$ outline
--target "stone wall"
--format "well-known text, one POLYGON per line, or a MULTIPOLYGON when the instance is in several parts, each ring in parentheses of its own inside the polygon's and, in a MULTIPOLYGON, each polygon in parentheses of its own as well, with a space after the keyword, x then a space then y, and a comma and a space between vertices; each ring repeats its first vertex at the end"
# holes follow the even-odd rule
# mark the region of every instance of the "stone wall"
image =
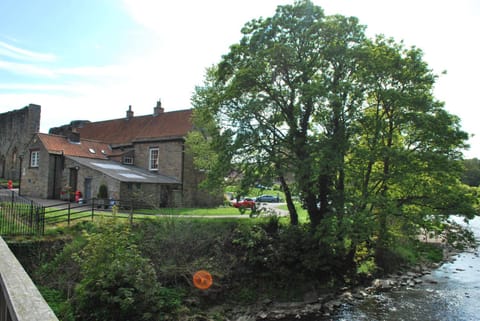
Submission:
POLYGON ((25 155, 22 164, 22 169, 21 188, 20 193, 23 195, 40 198, 48 198, 48 189, 51 166, 51 157, 47 150, 46 150, 36 134, 31 143, 30 148, 25 151, 25 155), (39 167, 31 167, 30 157, 31 155, 31 151, 39 151, 39 167))
POLYGON ((208 191, 200 188, 200 184, 204 178, 204 174, 195 168, 192 154, 185 151, 184 154, 183 166, 184 170, 183 177, 183 200, 184 206, 209 207, 223 204, 223 193, 221 190, 215 191, 208 191))
POLYGON ((28 161, 29 156, 26 148, 35 133, 39 132, 40 124, 40 120, 41 106, 33 104, 31 104, 23 108, 0 114, 0 178, 10 179, 14 180, 19 179, 21 161, 28 161))
POLYGON ((135 149, 134 156, 135 154, 134 165, 149 170, 149 154, 151 148, 158 148, 159 152, 158 173, 172 177, 182 181, 182 164, 183 144, 183 140, 173 140, 171 141, 162 141, 135 143, 134 146, 135 149))
POLYGON ((194 168, 193 160, 192 156, 184 152, 184 142, 182 138, 177 140, 134 143, 135 153, 135 165, 149 170, 149 152, 151 148, 158 148, 159 152, 158 173, 173 177, 182 182, 182 190, 172 190, 167 194, 172 195, 181 195, 180 199, 173 202, 181 206, 213 206, 222 204, 223 200, 223 195, 220 191, 218 194, 212 194, 199 188, 199 184, 203 179, 203 174, 194 168))
POLYGON ((111 198, 118 199, 120 195, 120 182, 96 170, 83 166, 71 159, 67 158, 66 157, 62 180, 63 184, 69 186, 73 189, 81 192, 86 201, 88 201, 92 198, 97 198, 99 190, 101 185, 107 185, 108 197, 111 198), (74 184, 70 180, 70 171, 75 170, 77 171, 77 182, 76 186, 70 186, 74 184), (78 167, 78 170, 74 169, 78 167))

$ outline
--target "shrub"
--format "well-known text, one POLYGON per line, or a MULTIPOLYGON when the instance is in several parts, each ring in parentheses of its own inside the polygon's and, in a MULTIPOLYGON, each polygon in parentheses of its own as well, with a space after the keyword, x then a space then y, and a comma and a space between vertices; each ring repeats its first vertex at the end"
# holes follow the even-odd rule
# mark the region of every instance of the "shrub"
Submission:
POLYGON ((99 190, 97 196, 100 199, 107 199, 108 197, 108 187, 104 184, 103 184, 99 186, 99 190))
POLYGON ((64 297, 60 291, 46 287, 41 287, 40 285, 39 289, 42 295, 54 312, 59 319, 63 321, 75 321, 74 317, 73 310, 69 302, 64 297))
POLYGON ((76 317, 81 320, 164 320, 180 306, 181 296, 178 292, 161 287, 157 280, 155 271, 149 260, 143 257, 135 244, 128 228, 120 226, 110 225, 100 234, 95 234, 88 236, 88 243, 76 259, 80 266, 80 270, 83 277, 77 286, 74 298, 76 317))

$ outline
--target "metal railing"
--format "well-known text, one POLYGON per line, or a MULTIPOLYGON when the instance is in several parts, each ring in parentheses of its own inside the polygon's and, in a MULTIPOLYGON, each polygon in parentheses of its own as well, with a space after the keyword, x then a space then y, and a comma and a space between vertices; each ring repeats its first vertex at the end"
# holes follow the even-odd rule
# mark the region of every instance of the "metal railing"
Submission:
POLYGON ((0 321, 58 321, 58 319, 48 305, 31 279, 8 247, 4 240, 0 236, 0 321))
POLYGON ((21 196, 13 190, 0 189, 0 235, 8 236, 21 235, 43 235, 44 231, 44 226, 45 210, 44 206, 21 196))

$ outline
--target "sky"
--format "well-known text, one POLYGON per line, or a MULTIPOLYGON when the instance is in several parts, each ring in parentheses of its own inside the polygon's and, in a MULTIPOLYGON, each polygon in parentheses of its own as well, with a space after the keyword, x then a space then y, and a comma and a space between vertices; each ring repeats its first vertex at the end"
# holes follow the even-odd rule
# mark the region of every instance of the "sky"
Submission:
MULTIPOLYGON (((191 98, 196 86, 201 86, 207 69, 220 61, 231 45, 240 42, 242 25, 253 19, 273 16, 278 5, 293 4, 293 0, 194 0, 172 1, 150 0, 0 0, 0 113, 23 108, 31 103, 41 105, 41 132, 47 133, 50 128, 67 124, 74 120, 98 121, 125 117, 130 104, 135 116, 151 114, 159 99, 166 111, 191 108, 191 98)), ((480 108, 477 96, 480 71, 480 41, 480 0, 312 0, 327 13, 358 17, 361 24, 366 25, 368 36, 382 34, 423 50, 425 60, 433 71, 439 75, 435 89, 435 97, 444 102, 447 110, 461 119, 462 129, 471 135, 469 142, 471 148, 464 153, 466 158, 480 158, 480 108)))

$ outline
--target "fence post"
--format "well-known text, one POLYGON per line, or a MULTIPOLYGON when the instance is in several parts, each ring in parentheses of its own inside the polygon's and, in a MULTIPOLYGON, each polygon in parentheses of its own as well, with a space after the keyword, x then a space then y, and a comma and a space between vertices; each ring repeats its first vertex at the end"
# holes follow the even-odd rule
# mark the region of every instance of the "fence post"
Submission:
POLYGON ((40 216, 41 220, 40 221, 41 231, 41 235, 44 235, 45 229, 45 220, 46 210, 45 206, 41 206, 40 209, 40 216))
POLYGON ((67 218, 68 226, 70 226, 71 214, 71 205, 69 201, 68 206, 68 214, 67 218))
POLYGON ((29 221, 30 228, 33 228, 33 223, 34 203, 32 199, 30 202, 30 223, 29 221))
MULTIPOLYGON (((42 236, 43 234, 43 229, 41 229, 41 225, 40 214, 37 207, 37 209, 35 215, 36 222, 35 226, 37 234, 38 234, 40 231, 42 236)), ((33 200, 32 202, 32 211, 33 209, 33 200)))
POLYGON ((91 216, 92 222, 94 219, 94 214, 95 202, 95 198, 92 198, 92 203, 91 216))
POLYGON ((130 224, 132 227, 133 223, 133 200, 131 200, 130 216, 130 224))

